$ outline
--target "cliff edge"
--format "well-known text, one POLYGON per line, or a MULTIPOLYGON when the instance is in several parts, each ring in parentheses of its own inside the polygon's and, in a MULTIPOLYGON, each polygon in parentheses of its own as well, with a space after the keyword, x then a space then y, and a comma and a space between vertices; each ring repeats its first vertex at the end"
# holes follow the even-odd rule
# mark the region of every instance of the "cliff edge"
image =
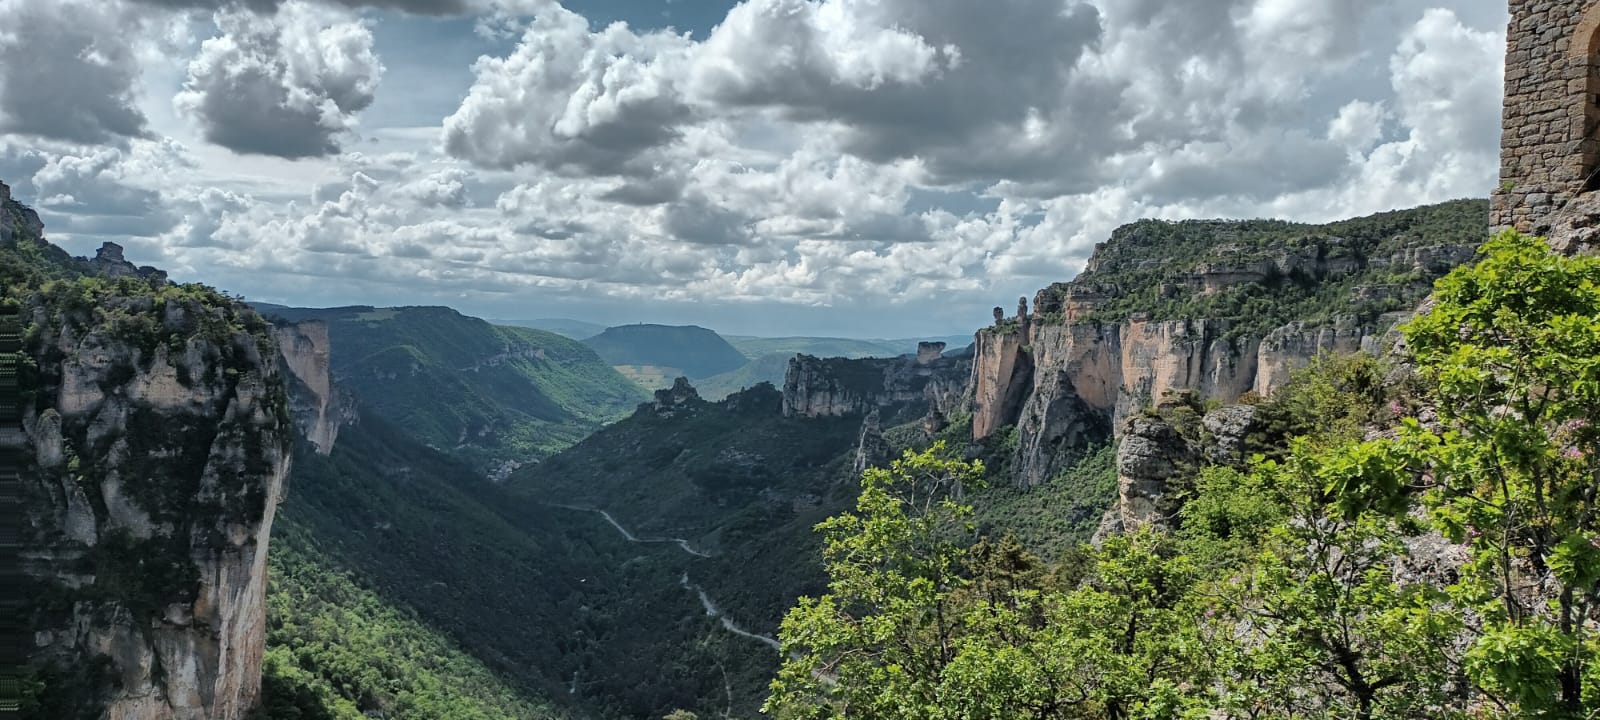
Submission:
POLYGON ((25 321, 23 426, 33 451, 25 455, 23 556, 35 648, 29 712, 39 717, 208 720, 244 719, 258 700, 264 635, 267 546, 273 518, 288 473, 293 429, 274 331, 255 311, 202 285, 172 285, 159 270, 133 267, 110 242, 91 261, 71 257, 43 240, 41 222, 0 184, 0 248, 6 301, 20 304, 25 321))

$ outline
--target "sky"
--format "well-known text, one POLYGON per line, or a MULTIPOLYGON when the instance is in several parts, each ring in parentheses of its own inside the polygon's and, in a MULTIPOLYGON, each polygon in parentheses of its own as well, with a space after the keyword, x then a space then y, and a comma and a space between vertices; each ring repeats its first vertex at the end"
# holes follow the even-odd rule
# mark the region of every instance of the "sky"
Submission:
POLYGON ((1268 217, 1320 222, 1463 197, 1487 197, 1496 180, 1506 4, 1493 0, 567 0, 0 0, 0 179, 42 214, 49 239, 80 255, 114 240, 130 260, 266 302, 300 305, 448 305, 478 317, 697 324, 736 334, 895 337, 967 333, 1048 283, 1070 280, 1115 227, 1141 218, 1268 217))

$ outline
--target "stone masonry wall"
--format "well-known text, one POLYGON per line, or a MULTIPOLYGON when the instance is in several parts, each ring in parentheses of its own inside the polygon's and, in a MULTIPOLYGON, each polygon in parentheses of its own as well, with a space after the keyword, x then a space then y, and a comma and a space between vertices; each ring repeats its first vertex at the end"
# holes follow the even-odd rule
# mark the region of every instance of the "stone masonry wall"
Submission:
POLYGON ((1600 0, 1510 0, 1511 21, 1508 28, 1503 119, 1501 182, 1493 198, 1492 225, 1541 234, 1547 230, 1550 217, 1585 190, 1589 175, 1600 165, 1600 138, 1595 138, 1600 119, 1600 59, 1596 52, 1600 37, 1600 0))

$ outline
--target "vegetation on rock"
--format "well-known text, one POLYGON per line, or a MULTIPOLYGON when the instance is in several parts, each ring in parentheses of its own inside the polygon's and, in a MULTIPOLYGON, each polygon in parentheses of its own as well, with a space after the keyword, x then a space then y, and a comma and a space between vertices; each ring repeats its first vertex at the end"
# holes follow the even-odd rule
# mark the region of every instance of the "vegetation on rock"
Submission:
POLYGON ((1176 529, 1119 534, 1062 562, 1047 563, 1011 538, 980 537, 961 489, 977 478, 978 467, 930 450, 866 475, 856 511, 822 523, 829 594, 801 601, 782 624, 786 662, 766 706, 778 718, 1012 718, 1347 717, 1351 718, 1590 717, 1600 705, 1595 618, 1600 599, 1600 533, 1593 500, 1600 436, 1591 425, 1600 397, 1600 259, 1558 257, 1540 241, 1507 233, 1486 244, 1480 261, 1439 281, 1434 309, 1405 326, 1407 363, 1387 369, 1371 358, 1320 362, 1258 410, 1270 420, 1250 443, 1285 449, 1238 463, 1206 461, 1187 469, 1176 529))
POLYGON ((1470 256, 1472 245, 1462 245, 1462 238, 1482 237, 1487 227, 1488 204, 1478 200, 1463 200, 1320 225, 1270 220, 1230 221, 1142 221, 1118 228, 1109 241, 1098 246, 1089 266, 1076 280, 1047 287, 1036 300, 1037 321, 1058 322, 1068 295, 1090 303, 1081 317, 1084 321, 1120 322, 1134 316, 1155 321, 1203 318, 1231 321, 1231 335, 1257 337, 1295 320, 1316 324, 1345 316, 1369 323, 1383 313, 1410 309, 1429 292, 1432 282, 1470 256))

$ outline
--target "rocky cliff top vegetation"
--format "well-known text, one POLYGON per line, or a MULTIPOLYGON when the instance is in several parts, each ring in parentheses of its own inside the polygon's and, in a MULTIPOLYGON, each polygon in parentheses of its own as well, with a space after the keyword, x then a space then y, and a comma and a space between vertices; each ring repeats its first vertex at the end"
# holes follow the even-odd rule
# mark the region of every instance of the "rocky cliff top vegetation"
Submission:
POLYGON ((1107 242, 1098 245, 1082 274, 1072 282, 1055 284, 1039 292, 1034 301, 1036 322, 1059 323, 1066 317, 1098 322, 1200 318, 1233 320, 1232 333, 1257 337, 1291 321, 1320 322, 1347 315, 1367 323, 1384 313, 1409 309, 1430 291, 1433 282, 1470 257, 1476 243, 1465 239, 1483 237, 1487 229, 1488 204, 1480 200, 1462 200, 1320 225, 1271 220, 1228 221, 1212 220, 1165 221, 1147 220, 1120 227, 1107 242))

